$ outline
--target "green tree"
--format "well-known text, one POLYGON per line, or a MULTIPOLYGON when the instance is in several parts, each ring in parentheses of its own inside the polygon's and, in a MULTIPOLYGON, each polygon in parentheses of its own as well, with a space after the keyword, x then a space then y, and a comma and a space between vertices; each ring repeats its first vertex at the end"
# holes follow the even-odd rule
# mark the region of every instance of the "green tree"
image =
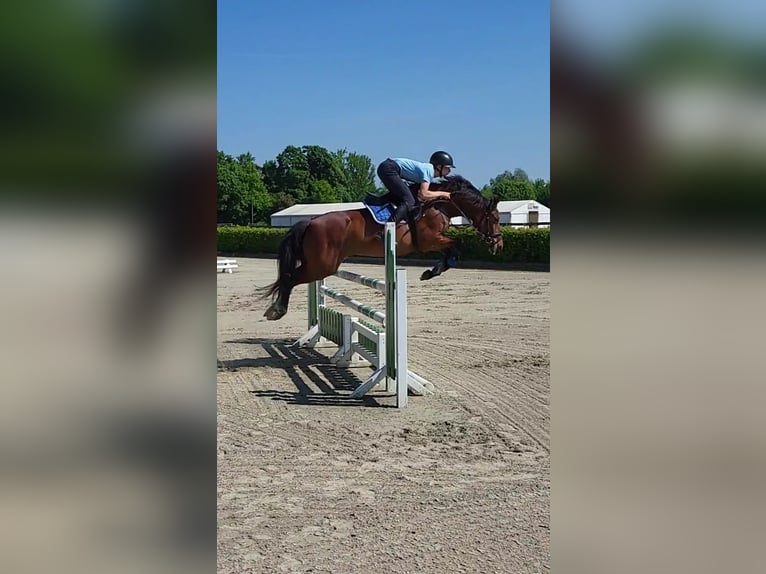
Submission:
POLYGON ((331 196, 337 198, 345 196, 347 187, 342 155, 332 153, 320 146, 312 145, 299 147, 290 145, 286 147, 275 159, 265 162, 263 168, 264 180, 269 191, 272 195, 282 193, 292 195, 297 202, 315 201, 317 197, 331 196), (315 184, 321 181, 327 182, 332 190, 330 195, 322 184, 318 189, 315 184))
POLYGON ((265 186, 260 168, 257 165, 253 156, 248 152, 237 157, 236 161, 240 176, 241 181, 244 186, 245 192, 245 197, 249 199, 250 204, 251 216, 254 222, 261 222, 268 221, 271 211, 273 201, 265 186))
POLYGON ((515 181, 525 182, 529 182, 529 178, 527 174, 523 169, 519 168, 515 168, 513 172, 513 176, 512 176, 515 181))
POLYGON ((325 180, 319 180, 311 183, 308 201, 310 203, 334 203, 339 202, 338 194, 331 184, 325 180))
POLYGON ((343 201, 359 201, 368 193, 375 193, 376 189, 375 182, 375 170, 372 161, 368 156, 352 152, 350 153, 344 153, 343 162, 343 166, 346 177, 346 187, 348 192, 343 201))
POLYGON ((489 184, 482 189, 482 194, 507 201, 512 200, 516 200, 537 199, 536 187, 530 182, 526 173, 521 168, 517 168, 512 172, 507 170, 490 180, 489 184))
MULTIPOLYGON (((289 145, 276 158, 265 161, 261 170, 262 181, 269 196, 269 211, 260 220, 268 221, 270 214, 296 203, 319 203, 360 201, 367 193, 375 193, 375 169, 371 159, 365 155, 341 149, 331 152, 321 146, 309 145, 300 147, 289 145)), ((236 171, 230 177, 243 177, 242 170, 236 171)))
POLYGON ((299 202, 304 202, 309 194, 309 189, 312 179, 308 161, 301 148, 289 145, 275 159, 264 163, 264 180, 270 194, 285 193, 291 195, 299 202))
POLYGON ((314 145, 303 146, 302 151, 306 159, 310 175, 312 181, 318 181, 325 180, 335 191, 340 193, 341 188, 345 187, 346 179, 343 167, 342 159, 337 153, 333 154, 323 147, 314 145))
POLYGON ((536 189, 528 182, 509 180, 502 180, 494 186, 492 195, 502 200, 527 200, 536 199, 536 189))
POLYGON ((273 196, 280 192, 279 170, 277 162, 274 160, 266 160, 261 169, 263 177, 264 183, 269 193, 273 196))
POLYGON ((232 223, 237 221, 241 218, 242 214, 240 210, 241 206, 241 193, 242 185, 239 179, 233 158, 221 151, 217 151, 217 221, 220 223, 232 223))
POLYGON ((272 213, 282 210, 296 204, 297 203, 295 199, 292 195, 280 192, 272 195, 272 213))
POLYGON ((533 183, 536 193, 536 197, 537 201, 546 206, 550 208, 550 182, 542 179, 536 179, 533 183))
POLYGON ((251 221, 251 216, 254 220, 261 221, 268 219, 271 210, 272 200, 264 184, 261 173, 253 157, 250 153, 243 154, 235 158, 219 150, 217 156, 217 221, 223 223, 232 223, 244 225, 251 221))

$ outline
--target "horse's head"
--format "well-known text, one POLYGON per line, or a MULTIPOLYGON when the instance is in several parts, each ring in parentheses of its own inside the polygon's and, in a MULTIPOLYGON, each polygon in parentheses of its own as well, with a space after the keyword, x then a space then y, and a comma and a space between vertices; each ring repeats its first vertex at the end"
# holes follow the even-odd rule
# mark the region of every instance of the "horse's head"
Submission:
POLYGON ((451 200, 464 216, 471 220, 473 226, 482 236, 489 245, 490 250, 493 255, 499 250, 503 249, 503 240, 499 222, 499 213, 497 207, 498 201, 494 198, 487 198, 481 195, 480 191, 469 181, 460 175, 451 175, 432 184, 431 189, 450 192, 451 200))

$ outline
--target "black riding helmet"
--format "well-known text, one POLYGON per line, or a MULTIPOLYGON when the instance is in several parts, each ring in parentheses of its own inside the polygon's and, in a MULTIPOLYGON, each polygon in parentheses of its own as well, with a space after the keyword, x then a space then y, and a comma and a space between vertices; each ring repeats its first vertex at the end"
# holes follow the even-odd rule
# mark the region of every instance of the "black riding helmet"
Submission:
POLYGON ((453 168, 455 167, 454 165, 452 156, 446 151, 435 151, 431 156, 429 162, 433 165, 442 165, 453 168))

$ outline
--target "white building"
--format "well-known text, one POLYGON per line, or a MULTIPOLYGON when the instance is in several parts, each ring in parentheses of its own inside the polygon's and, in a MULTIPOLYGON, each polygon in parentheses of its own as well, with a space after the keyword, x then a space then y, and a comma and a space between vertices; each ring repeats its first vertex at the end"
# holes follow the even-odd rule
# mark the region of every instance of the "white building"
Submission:
POLYGON ((315 216, 334 211, 341 211, 359 209, 364 207, 363 202, 355 202, 351 203, 328 203, 306 204, 297 204, 284 209, 271 215, 271 227, 290 227, 300 221, 310 219, 315 216))
POLYGON ((517 200, 513 201, 501 201, 497 204, 500 215, 500 223, 505 225, 516 224, 537 224, 542 227, 550 227, 550 208, 534 200, 517 200))
MULTIPOLYGON (((520 200, 518 201, 499 201, 500 225, 512 225, 522 226, 536 223, 542 227, 550 226, 550 209, 544 205, 534 200, 520 200)), ((341 211, 359 209, 365 206, 362 202, 346 203, 297 204, 277 212, 271 215, 271 227, 290 227, 300 221, 310 219, 315 216, 334 211, 341 211)), ((469 221, 461 217, 455 217, 450 220, 453 225, 469 225, 469 221)))

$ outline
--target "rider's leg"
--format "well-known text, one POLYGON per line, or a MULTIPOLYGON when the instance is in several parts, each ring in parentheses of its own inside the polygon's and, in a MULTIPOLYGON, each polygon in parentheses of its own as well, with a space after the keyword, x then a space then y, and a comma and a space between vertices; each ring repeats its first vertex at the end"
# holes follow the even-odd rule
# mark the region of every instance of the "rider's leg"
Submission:
POLYGON ((414 208, 415 204, 415 200, 410 189, 401 177, 401 172, 398 165, 392 159, 387 159, 378 166, 377 172, 378 176, 388 191, 394 203, 398 206, 393 219, 398 222, 406 218, 408 212, 414 208))
MULTIPOLYGON (((393 160, 389 158, 380 164, 377 169, 377 174, 389 193, 386 195, 390 196, 397 207, 392 218, 393 222, 398 223, 401 221, 407 220, 409 215, 414 211, 415 205, 415 200, 411 191, 407 184, 401 177, 401 171, 399 167, 393 160)), ((382 230, 374 235, 382 240, 384 235, 382 230)))
POLYGON ((392 222, 397 223, 406 219, 409 213, 409 209, 406 203, 402 203, 396 210, 393 215, 392 222))

